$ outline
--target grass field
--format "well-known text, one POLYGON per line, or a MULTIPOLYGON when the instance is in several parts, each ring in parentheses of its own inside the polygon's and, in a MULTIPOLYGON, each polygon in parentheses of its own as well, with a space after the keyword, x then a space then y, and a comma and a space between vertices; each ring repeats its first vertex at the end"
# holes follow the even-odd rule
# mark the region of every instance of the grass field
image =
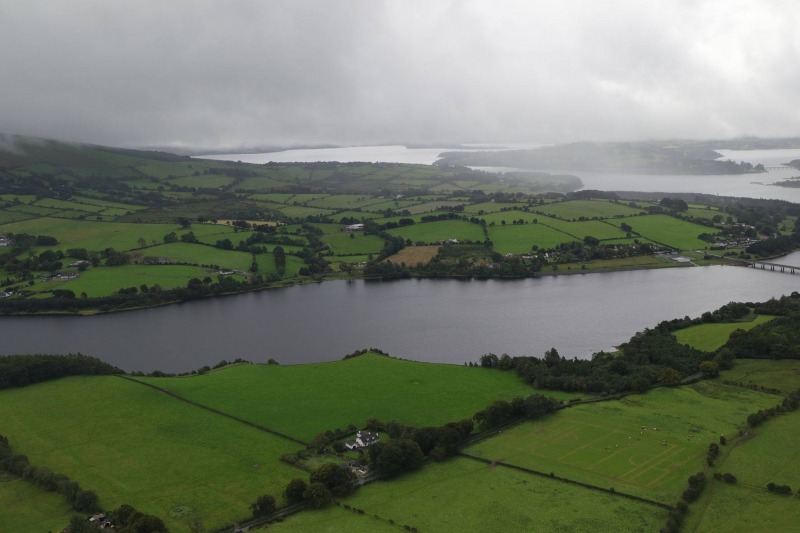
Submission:
POLYGON ((199 516, 209 530, 249 515, 248 505, 259 495, 269 493, 277 496, 288 481, 301 473, 277 460, 281 454, 295 451, 298 445, 164 395, 145 386, 115 377, 75 377, 0 392, 0 433, 8 436, 13 449, 27 454, 32 463, 63 473, 99 495, 102 507, 111 509, 127 502, 140 510, 160 516, 173 531, 188 531, 186 520, 193 515, 199 516), (187 517, 174 516, 179 506, 193 510, 187 517))
POLYGON ((384 246, 384 240, 375 235, 365 235, 360 232, 348 233, 350 232, 337 232, 324 235, 321 239, 323 243, 329 246, 335 255, 345 255, 379 253, 384 246))
POLYGON ((421 223, 410 226, 389 230, 390 234, 400 236, 413 242, 419 242, 431 244, 437 243, 451 239, 456 239, 460 241, 471 241, 484 242, 484 233, 479 225, 460 220, 447 220, 425 223, 421 223))
POLYGON ((468 453, 492 460, 498 460, 609 488, 672 504, 684 488, 688 476, 703 468, 705 456, 709 442, 718 440, 720 434, 733 435, 750 412, 777 404, 775 396, 709 382, 701 382, 690 386, 668 389, 656 389, 644 395, 627 396, 623 400, 576 406, 554 414, 542 421, 526 423, 466 449, 468 453))
POLYGON ((19 533, 41 533, 47 531, 59 531, 67 525, 72 515, 70 506, 60 494, 47 492, 30 482, 0 472, 0 531, 19 533))
POLYGON ((253 261, 250 253, 231 250, 227 251, 211 246, 188 243, 178 242, 150 247, 142 250, 142 257, 160 257, 172 259, 181 262, 203 265, 217 265, 223 268, 242 270, 247 270, 253 261))
POLYGON ((164 235, 174 231, 178 236, 191 231, 197 236, 231 232, 233 230, 226 230, 221 226, 209 224, 196 224, 186 230, 175 224, 147 224, 66 220, 44 217, 0 226, 0 232, 28 233, 35 235, 51 235, 59 240, 58 249, 64 249, 81 247, 91 250, 103 250, 110 247, 120 252, 140 247, 138 240, 142 237, 148 244, 163 242, 164 235))
POLYGON ((674 335, 678 341, 683 344, 687 344, 699 350, 710 352, 715 350, 725 344, 733 331, 738 329, 747 330, 770 320, 775 317, 766 315, 758 315, 754 320, 747 322, 723 323, 713 323, 696 325, 676 331, 674 335))
POLYGON ((788 393, 800 388, 800 361, 796 360, 736 359, 733 369, 721 372, 722 378, 733 382, 749 384, 778 389, 784 393, 788 393))
POLYGON ((633 208, 622 203, 616 203, 606 200, 569 200, 571 201, 557 202, 542 206, 534 206, 532 210, 569 220, 576 219, 581 217, 592 218, 596 217, 601 218, 611 218, 617 216, 632 216, 641 213, 641 209, 633 208))
POLYGON ((288 366, 266 365, 241 365, 200 376, 183 378, 141 378, 147 382, 240 417, 307 441, 321 431, 344 427, 351 423, 361 426, 367 420, 374 417, 386 421, 395 419, 402 423, 418 426, 433 425, 468 418, 494 400, 530 395, 533 391, 512 373, 452 365, 411 362, 375 355, 364 355, 355 358, 327 363, 288 366))
POLYGON ((77 296, 86 291, 87 296, 98 296, 109 295, 121 288, 136 287, 145 284, 151 287, 158 283, 163 289, 168 289, 186 285, 189 280, 194 277, 201 279, 209 275, 216 280, 217 270, 211 271, 201 267, 177 265, 123 265, 125 266, 91 268, 82 273, 79 278, 64 282, 59 288, 72 290, 77 296))
POLYGON ((363 516, 335 507, 319 512, 304 512, 275 527, 276 531, 383 531, 388 519, 395 522, 395 531, 403 531, 404 524, 422 531, 507 531, 511 532, 534 531, 609 531, 644 532, 657 531, 666 519, 666 511, 656 507, 501 467, 494 467, 466 459, 452 459, 442 463, 429 465, 419 472, 388 482, 377 482, 361 489, 341 502, 365 511, 363 516))
POLYGON ((797 443, 800 438, 800 413, 793 412, 773 418, 755 430, 755 435, 732 449, 723 464, 719 466, 718 471, 734 474, 738 482, 733 486, 718 482, 711 482, 699 502, 692 507, 688 531, 791 531, 797 528, 798 508, 797 497, 772 494, 766 490, 766 485, 771 482, 781 485, 789 485, 795 492, 800 486, 800 449, 787 443, 797 443))
POLYGON ((519 254, 531 252, 532 246, 536 245, 540 248, 551 248, 562 242, 570 242, 578 240, 562 232, 542 224, 508 225, 488 228, 489 236, 494 245, 494 250, 502 254, 510 253, 519 254))
POLYGON ((710 244, 697 238, 702 233, 716 234, 718 230, 684 221, 667 215, 649 215, 623 220, 615 219, 610 221, 613 225, 618 225, 624 222, 630 225, 633 231, 650 240, 675 248, 683 250, 692 249, 703 249, 710 244))

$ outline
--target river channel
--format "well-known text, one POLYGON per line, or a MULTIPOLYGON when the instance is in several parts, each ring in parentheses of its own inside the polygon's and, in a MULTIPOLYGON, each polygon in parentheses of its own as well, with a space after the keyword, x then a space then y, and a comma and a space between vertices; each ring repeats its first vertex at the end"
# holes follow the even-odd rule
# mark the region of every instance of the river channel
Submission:
POLYGON ((800 289, 800 275, 733 267, 712 266, 604 273, 563 275, 511 281, 402 280, 393 282, 335 281, 263 291, 144 310, 89 317, 5 317, 0 320, 0 353, 82 353, 97 356, 126 370, 181 372, 239 357, 261 363, 273 357, 283 365, 334 360, 361 347, 379 347, 394 356, 423 361, 462 364, 489 352, 517 355, 542 355, 547 348, 556 347, 563 356, 584 358, 628 340, 634 333, 673 317, 697 316, 731 301, 761 301, 800 289))

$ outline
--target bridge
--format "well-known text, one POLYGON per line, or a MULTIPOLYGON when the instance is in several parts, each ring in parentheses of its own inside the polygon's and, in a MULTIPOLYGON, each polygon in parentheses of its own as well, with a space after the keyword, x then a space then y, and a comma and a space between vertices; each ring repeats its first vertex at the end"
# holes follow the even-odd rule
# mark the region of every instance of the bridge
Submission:
POLYGON ((707 254, 725 261, 729 262, 734 265, 743 266, 758 269, 776 272, 795 274, 796 270, 800 274, 800 266, 787 265, 763 261, 758 261, 748 260, 713 254, 707 254))
MULTIPOLYGON (((764 270, 794 274, 796 271, 800 272, 800 267, 775 263, 758 261, 751 261, 736 259, 732 260, 743 266, 764 270)), ((725 259, 731 260, 731 258, 727 258, 725 259)))
POLYGON ((782 165, 778 165, 780 166, 765 166, 764 168, 767 170, 785 170, 793 168, 788 166, 782 165))

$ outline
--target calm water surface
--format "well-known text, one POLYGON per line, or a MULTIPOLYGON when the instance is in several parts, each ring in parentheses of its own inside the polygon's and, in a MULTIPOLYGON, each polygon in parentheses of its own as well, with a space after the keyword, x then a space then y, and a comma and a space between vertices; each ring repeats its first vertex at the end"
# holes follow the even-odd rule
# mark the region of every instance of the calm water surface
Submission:
POLYGON ((488 352, 539 355, 553 345, 566 357, 584 357, 628 340, 633 333, 672 317, 695 316, 731 301, 759 301, 800 290, 800 275, 782 274, 739 267, 718 266, 545 277, 515 281, 408 280, 382 283, 335 281, 187 303, 146 310, 90 317, 17 317, 0 319, 0 353, 55 353, 80 352, 97 356, 127 370, 185 371, 238 357, 260 362, 272 357, 285 364, 333 360, 362 347, 378 347, 396 356, 418 360, 462 364, 488 352))

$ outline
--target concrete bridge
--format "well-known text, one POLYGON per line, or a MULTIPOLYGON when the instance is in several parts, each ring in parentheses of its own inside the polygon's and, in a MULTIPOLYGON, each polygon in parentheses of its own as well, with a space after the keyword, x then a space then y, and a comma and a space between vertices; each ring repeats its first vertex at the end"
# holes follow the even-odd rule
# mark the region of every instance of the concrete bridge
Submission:
POLYGON ((764 168, 767 170, 783 170, 789 169, 793 168, 788 166, 782 165, 778 165, 780 166, 765 166, 764 168))
POLYGON ((764 270, 794 274, 796 270, 800 274, 800 267, 796 266, 786 265, 768 262, 739 260, 734 260, 744 266, 764 270))

